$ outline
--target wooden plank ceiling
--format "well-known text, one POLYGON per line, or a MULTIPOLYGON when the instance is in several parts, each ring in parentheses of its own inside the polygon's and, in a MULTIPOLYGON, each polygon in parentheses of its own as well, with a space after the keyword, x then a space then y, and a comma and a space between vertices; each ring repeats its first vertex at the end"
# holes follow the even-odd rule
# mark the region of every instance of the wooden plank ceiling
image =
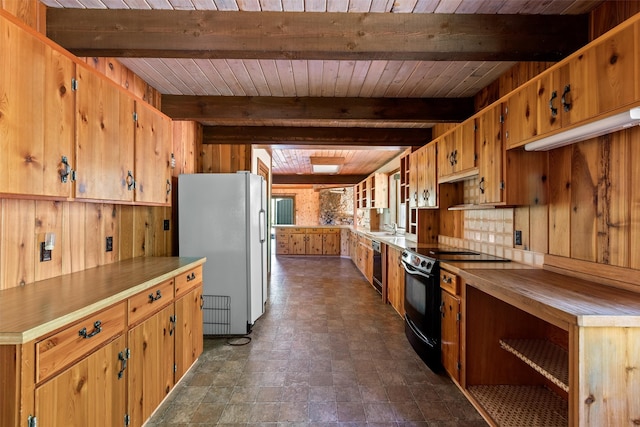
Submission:
POLYGON ((346 158, 340 174, 368 175, 411 145, 421 145, 428 140, 433 123, 461 121, 472 113, 472 97, 520 60, 557 61, 587 41, 586 13, 599 5, 603 0, 40 0, 50 8, 47 17, 47 35, 77 55, 118 57, 121 62, 163 94, 162 108, 172 118, 196 120, 205 125, 205 143, 249 143, 270 147, 273 155, 273 172, 290 180, 316 182, 318 178, 304 178, 310 174, 309 156, 346 158))

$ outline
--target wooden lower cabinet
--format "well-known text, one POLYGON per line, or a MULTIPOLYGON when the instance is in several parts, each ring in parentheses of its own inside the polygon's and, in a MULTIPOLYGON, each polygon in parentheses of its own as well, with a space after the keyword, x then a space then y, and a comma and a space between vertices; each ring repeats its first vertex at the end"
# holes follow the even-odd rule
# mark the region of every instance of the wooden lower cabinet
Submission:
POLYGON ((387 245, 387 300, 398 313, 402 317, 404 317, 405 279, 404 269, 400 261, 402 252, 400 249, 387 245))
POLYGON ((460 298, 443 290, 441 302, 441 340, 442 362, 444 368, 447 372, 456 382, 460 382, 460 327, 461 305, 460 298))
POLYGON ((276 255, 340 255, 341 251, 341 237, 340 228, 332 228, 316 227, 312 228, 302 227, 297 227, 288 229, 277 229, 276 234, 276 255))
POLYGON ((174 384, 174 335, 175 331, 174 312, 174 306, 170 305, 132 329, 128 333, 128 340, 130 351, 128 379, 129 389, 129 406, 130 426, 135 427, 141 426, 171 390, 174 384))
MULTIPOLYGON (((2 427, 36 425, 50 427, 109 427, 120 426, 141 427, 203 352, 202 267, 198 265, 166 280, 50 332, 24 344, 0 345, 0 383, 3 389, 0 401, 0 423, 2 427)), ((149 274, 144 281, 155 281, 155 276, 149 274)))
POLYGON ((184 296, 176 300, 175 305, 175 312, 177 325, 175 335, 175 349, 176 379, 181 378, 197 359, 203 350, 203 312, 202 286, 198 286, 197 288, 191 291, 184 296))
POLYGON ((35 413, 40 426, 85 426, 108 427, 125 425, 127 373, 123 360, 126 349, 126 340, 123 334, 42 384, 35 389, 35 413))

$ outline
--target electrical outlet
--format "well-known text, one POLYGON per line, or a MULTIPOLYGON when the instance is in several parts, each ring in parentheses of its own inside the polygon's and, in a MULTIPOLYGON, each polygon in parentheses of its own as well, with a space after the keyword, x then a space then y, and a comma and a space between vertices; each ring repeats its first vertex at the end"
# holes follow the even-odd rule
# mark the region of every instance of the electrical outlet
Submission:
POLYGON ((40 262, 51 261, 52 257, 52 251, 50 250, 45 249, 45 242, 41 242, 40 245, 40 262))
POLYGON ((514 238, 515 242, 515 246, 521 246, 522 244, 522 231, 520 230, 515 230, 515 236, 514 238))
POLYGON ((106 236, 106 252, 112 252, 113 250, 113 238, 112 236, 108 236, 107 238, 106 236))
POLYGON ((170 229, 170 220, 166 219, 165 218, 163 225, 164 232, 165 231, 169 231, 170 229))

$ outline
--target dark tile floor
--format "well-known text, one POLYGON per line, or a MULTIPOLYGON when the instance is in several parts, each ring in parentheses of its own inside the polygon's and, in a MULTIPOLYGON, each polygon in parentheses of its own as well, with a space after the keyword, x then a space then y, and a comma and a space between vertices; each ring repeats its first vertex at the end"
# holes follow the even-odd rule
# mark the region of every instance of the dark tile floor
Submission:
POLYGON ((278 257, 273 259, 267 312, 257 321, 248 345, 230 346, 225 338, 205 339, 205 353, 147 424, 148 427, 172 426, 255 425, 278 427, 284 425, 329 427, 358 426, 486 426, 477 412, 447 377, 432 373, 416 355, 404 336, 403 321, 390 305, 383 304, 380 297, 347 258, 278 257))

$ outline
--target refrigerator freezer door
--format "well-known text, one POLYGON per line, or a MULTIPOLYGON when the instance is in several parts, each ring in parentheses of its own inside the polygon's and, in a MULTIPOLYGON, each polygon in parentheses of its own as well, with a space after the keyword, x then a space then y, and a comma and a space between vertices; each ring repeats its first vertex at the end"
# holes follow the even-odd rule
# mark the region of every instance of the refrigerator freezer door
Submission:
POLYGON ((249 175, 248 187, 248 220, 249 228, 247 236, 248 240, 247 245, 249 252, 248 273, 250 285, 250 297, 248 301, 249 320, 252 325, 264 312, 264 304, 266 296, 266 232, 267 228, 265 211, 266 207, 266 185, 262 177, 255 175, 249 175))

